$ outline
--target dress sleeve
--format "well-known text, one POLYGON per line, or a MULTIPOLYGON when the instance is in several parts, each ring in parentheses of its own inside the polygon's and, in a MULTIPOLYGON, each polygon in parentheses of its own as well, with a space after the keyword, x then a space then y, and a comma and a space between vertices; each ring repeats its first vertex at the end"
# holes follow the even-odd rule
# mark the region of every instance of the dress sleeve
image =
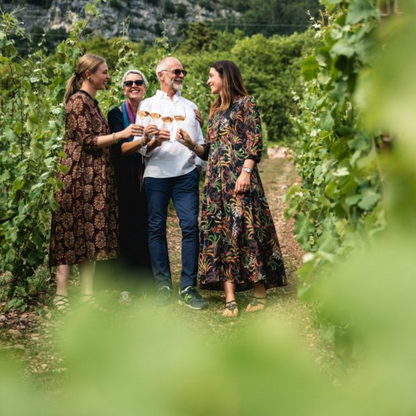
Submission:
POLYGON ((123 115, 119 108, 115 106, 108 114, 108 120, 110 128, 111 133, 116 132, 118 132, 124 130, 124 126, 123 115))
POLYGON ((243 114, 244 126, 246 133, 246 143, 247 159, 253 160, 257 163, 259 163, 261 159, 262 153, 262 132, 261 125, 260 116, 257 103, 254 97, 248 96, 244 103, 243 110, 243 114))
POLYGON ((210 144, 208 143, 203 143, 205 144, 201 144, 204 149, 204 151, 200 158, 201 159, 205 161, 209 160, 208 159, 210 148, 210 144))
POLYGON ((196 158, 194 163, 202 168, 202 170, 206 170, 206 165, 205 161, 207 160, 208 156, 208 152, 206 153, 204 145, 205 142, 201 127, 200 127, 199 123, 195 120, 196 126, 196 136, 195 140, 196 142, 204 147, 204 154, 201 158, 197 157, 196 158), (205 152, 206 154, 206 158, 204 158, 205 154, 205 152))
MULTIPOLYGON (((114 107, 108 114, 108 120, 110 128, 111 133, 119 132, 120 131, 124 130, 124 125, 123 114, 118 107, 114 107)), ((121 141, 120 141, 116 144, 112 145, 112 151, 114 155, 121 155, 121 144, 129 140, 123 140, 121 141)))
POLYGON ((82 96, 76 96, 70 99, 66 107, 66 125, 69 136, 73 137, 87 152, 94 152, 97 148, 98 134, 93 129, 93 123, 91 109, 82 96))

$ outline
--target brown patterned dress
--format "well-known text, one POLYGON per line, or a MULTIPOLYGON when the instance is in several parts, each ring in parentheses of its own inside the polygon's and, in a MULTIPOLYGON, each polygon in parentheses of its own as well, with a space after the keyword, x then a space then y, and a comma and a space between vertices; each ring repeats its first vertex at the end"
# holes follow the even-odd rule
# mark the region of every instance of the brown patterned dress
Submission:
POLYGON ((61 159, 60 164, 66 166, 67 172, 58 174, 63 183, 63 187, 56 193, 55 197, 60 207, 52 215, 50 254, 50 266, 78 264, 83 261, 104 260, 117 257, 118 251, 118 218, 117 201, 113 167, 110 148, 97 149, 97 140, 98 136, 110 134, 108 123, 100 111, 97 101, 83 91, 77 91, 69 100, 66 106, 66 142, 64 148, 67 157, 61 159))

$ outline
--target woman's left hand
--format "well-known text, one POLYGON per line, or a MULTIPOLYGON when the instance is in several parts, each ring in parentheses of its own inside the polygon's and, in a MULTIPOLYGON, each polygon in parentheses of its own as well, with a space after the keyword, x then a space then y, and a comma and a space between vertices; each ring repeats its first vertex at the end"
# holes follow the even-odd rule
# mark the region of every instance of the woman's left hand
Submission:
POLYGON ((195 145, 195 144, 189 135, 186 131, 180 128, 177 130, 176 139, 177 141, 185 146, 189 149, 191 147, 195 145))
POLYGON ((242 171, 236 182, 235 188, 235 192, 238 193, 244 193, 250 190, 251 178, 251 174, 248 173, 244 171, 242 171))

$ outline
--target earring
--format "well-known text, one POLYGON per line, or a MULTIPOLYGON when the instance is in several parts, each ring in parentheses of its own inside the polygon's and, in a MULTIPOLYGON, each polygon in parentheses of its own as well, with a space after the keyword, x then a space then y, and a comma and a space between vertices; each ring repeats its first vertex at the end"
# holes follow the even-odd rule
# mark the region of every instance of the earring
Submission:
POLYGON ((92 82, 92 78, 90 77, 88 77, 88 81, 91 82, 92 82))

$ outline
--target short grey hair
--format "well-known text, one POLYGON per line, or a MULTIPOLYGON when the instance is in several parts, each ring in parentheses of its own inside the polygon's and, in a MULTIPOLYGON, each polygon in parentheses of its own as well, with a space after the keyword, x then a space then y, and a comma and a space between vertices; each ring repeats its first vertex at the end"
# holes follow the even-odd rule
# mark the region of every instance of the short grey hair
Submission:
POLYGON ((177 62, 181 63, 179 59, 178 58, 169 56, 162 59, 158 64, 156 68, 156 76, 158 76, 158 73, 165 69, 166 66, 168 61, 173 60, 177 61, 177 62))
POLYGON ((121 87, 124 88, 124 83, 126 79, 126 78, 130 73, 134 73, 140 75, 142 78, 146 87, 148 86, 148 84, 147 80, 145 76, 141 71, 133 69, 126 71, 122 78, 121 87))

